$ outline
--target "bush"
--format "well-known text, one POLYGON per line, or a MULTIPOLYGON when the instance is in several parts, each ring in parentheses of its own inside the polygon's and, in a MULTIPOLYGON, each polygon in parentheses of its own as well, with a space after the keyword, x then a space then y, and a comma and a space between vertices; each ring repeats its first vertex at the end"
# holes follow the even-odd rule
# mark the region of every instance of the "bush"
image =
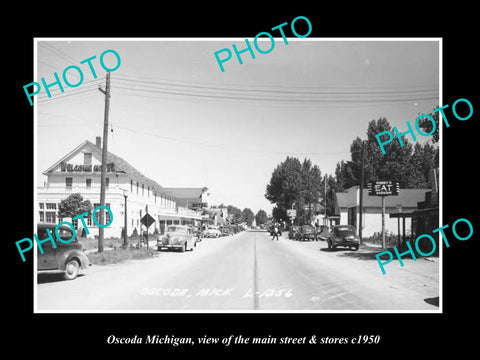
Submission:
POLYGON ((138 240, 139 237, 138 232, 136 227, 135 227, 132 233, 132 234, 131 238, 135 240, 138 240))
MULTIPOLYGON (((390 232, 386 230, 385 233, 385 243, 387 247, 392 246, 397 246, 398 244, 398 235, 392 232, 390 232)), ((373 235, 365 239, 366 242, 376 244, 382 244, 382 233, 380 232, 375 232, 373 235)))
POLYGON ((100 253, 96 252, 87 254, 87 258, 88 257, 91 264, 98 265, 103 265, 114 264, 124 262, 128 260, 135 259, 147 259, 152 257, 157 254, 154 250, 143 247, 139 249, 133 248, 118 248, 114 250, 110 250, 100 253))

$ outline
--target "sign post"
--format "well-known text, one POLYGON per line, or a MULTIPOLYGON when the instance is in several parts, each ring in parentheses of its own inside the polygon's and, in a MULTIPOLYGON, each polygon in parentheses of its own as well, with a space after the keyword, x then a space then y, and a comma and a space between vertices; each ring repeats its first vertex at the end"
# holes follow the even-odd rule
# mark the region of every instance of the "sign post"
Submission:
POLYGON ((385 238, 385 219, 386 205, 386 201, 385 196, 398 196, 399 188, 399 183, 392 180, 376 180, 368 183, 368 192, 369 196, 381 196, 382 200, 382 249, 386 249, 385 238))
POLYGON ((146 215, 142 218, 141 219, 141 223, 146 226, 147 230, 145 233, 145 238, 147 249, 149 248, 148 241, 148 229, 155 221, 155 220, 148 212, 148 204, 146 207, 146 215))

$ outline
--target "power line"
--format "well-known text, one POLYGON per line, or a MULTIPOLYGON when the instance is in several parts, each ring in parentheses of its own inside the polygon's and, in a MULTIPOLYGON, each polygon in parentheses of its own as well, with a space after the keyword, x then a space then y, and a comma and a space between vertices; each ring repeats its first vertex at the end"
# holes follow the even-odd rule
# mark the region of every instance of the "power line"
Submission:
POLYGON ((419 88, 415 89, 381 90, 381 88, 373 89, 366 88, 361 91, 352 91, 352 89, 332 88, 324 88, 319 91, 292 91, 270 90, 250 88, 245 89, 226 87, 192 85, 188 85, 177 84, 169 82, 151 81, 130 79, 121 77, 116 77, 115 80, 139 83, 142 84, 149 84, 182 87, 211 90, 248 92, 260 92, 286 94, 297 94, 301 95, 306 94, 312 95, 321 94, 323 95, 328 94, 355 95, 386 94, 420 93, 427 92, 438 92, 438 89, 432 88, 423 89, 419 88))
POLYGON ((38 44, 42 47, 47 50, 66 61, 75 63, 79 63, 81 62, 77 60, 70 56, 71 55, 66 54, 49 43, 47 42, 39 42, 38 44))
POLYGON ((39 103, 43 103, 58 100, 63 99, 67 97, 73 96, 89 92, 91 92, 96 89, 96 88, 94 89, 90 89, 76 92, 72 93, 68 93, 64 95, 59 95, 46 99, 40 99, 36 101, 39 103))
POLYGON ((260 101, 298 102, 313 103, 352 103, 365 102, 372 103, 409 102, 427 100, 438 100, 438 97, 430 97, 398 98, 356 98, 358 99, 352 98, 305 98, 285 97, 281 98, 263 97, 227 96, 216 94, 210 94, 188 93, 176 91, 167 91, 147 89, 142 89, 131 87, 116 86, 115 89, 119 89, 133 91, 137 91, 152 93, 183 96, 196 97, 219 99, 237 100, 260 101))

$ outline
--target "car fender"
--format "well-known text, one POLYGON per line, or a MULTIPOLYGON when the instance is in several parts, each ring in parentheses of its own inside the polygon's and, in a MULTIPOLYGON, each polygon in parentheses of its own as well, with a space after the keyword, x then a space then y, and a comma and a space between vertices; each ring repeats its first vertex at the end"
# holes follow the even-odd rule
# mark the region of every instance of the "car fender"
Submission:
POLYGON ((82 251, 75 249, 61 254, 59 258, 57 258, 58 268, 60 270, 64 270, 66 269, 66 265, 71 259, 76 258, 80 260, 80 266, 83 270, 89 266, 89 261, 87 257, 82 251))

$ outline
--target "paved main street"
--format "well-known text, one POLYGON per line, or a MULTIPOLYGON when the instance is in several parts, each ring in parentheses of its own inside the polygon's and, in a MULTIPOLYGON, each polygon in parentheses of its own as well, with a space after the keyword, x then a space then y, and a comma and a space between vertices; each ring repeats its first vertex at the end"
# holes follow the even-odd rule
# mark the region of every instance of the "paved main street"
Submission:
POLYGON ((130 261, 126 263, 102 266, 92 266, 73 281, 64 281, 56 274, 38 273, 37 298, 38 310, 78 311, 207 310, 318 310, 348 311, 353 310, 438 310, 439 284, 439 259, 420 258, 415 262, 406 258, 403 269, 396 260, 386 266, 386 275, 382 275, 374 255, 373 248, 360 248, 359 252, 346 249, 328 250, 325 241, 303 242, 289 240, 284 232, 279 241, 272 241, 268 233, 263 231, 246 231, 229 237, 203 239, 192 252, 163 251, 151 259, 130 261))

